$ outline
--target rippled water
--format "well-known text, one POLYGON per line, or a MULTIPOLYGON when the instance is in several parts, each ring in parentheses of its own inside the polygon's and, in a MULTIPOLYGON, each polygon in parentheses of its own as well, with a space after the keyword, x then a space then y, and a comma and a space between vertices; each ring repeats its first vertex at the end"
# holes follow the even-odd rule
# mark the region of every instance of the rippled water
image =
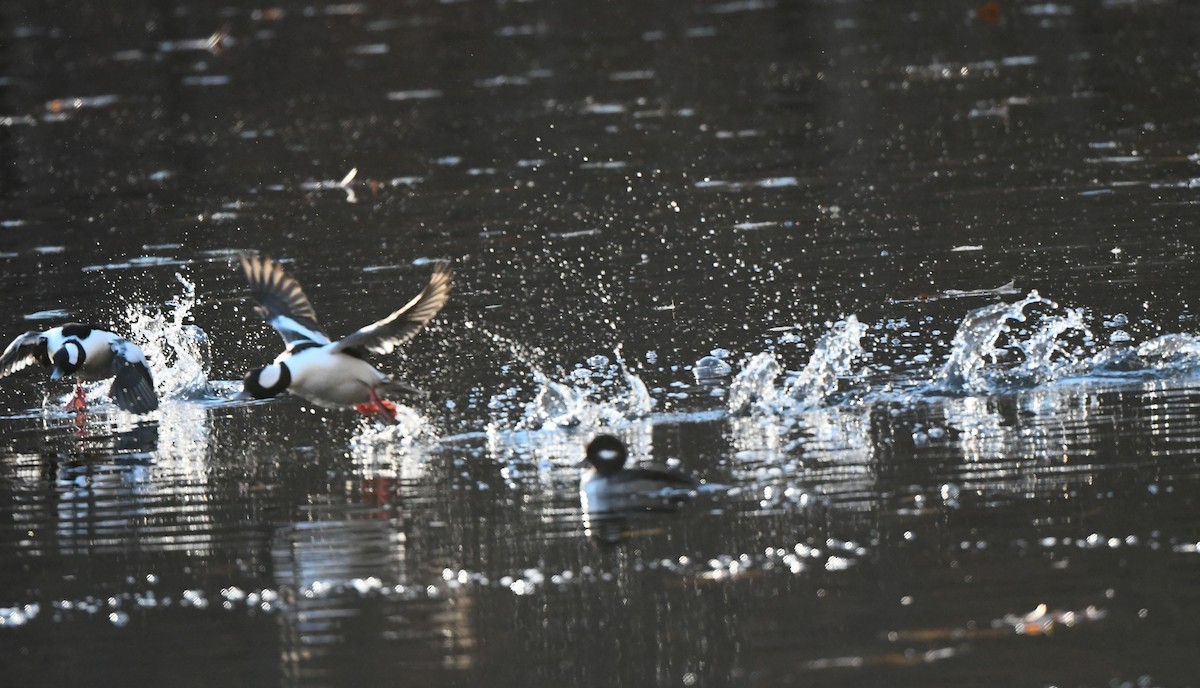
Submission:
POLYGON ((30 369, 0 381, 0 663, 13 685, 813 685, 1190 685, 1195 682, 1200 544, 1200 332, 1193 307, 1199 9, 1186 4, 1138 0, 1075 4, 740 2, 663 5, 416 0, 412 3, 85 5, 0 2, 0 325, 5 337, 75 318, 122 331, 145 348, 164 404, 146 418, 113 410, 96 384, 86 415, 62 411, 71 390, 30 369), (454 296, 431 328, 381 365, 431 393, 391 426, 291 399, 249 404, 229 400, 244 372, 273 358, 280 341, 254 313, 234 256, 253 249, 287 261, 335 338, 388 313, 419 291, 436 257, 455 261, 454 296), (614 516, 582 511, 577 463, 598 431, 620 435, 634 460, 682 469, 708 482, 690 503, 614 516))

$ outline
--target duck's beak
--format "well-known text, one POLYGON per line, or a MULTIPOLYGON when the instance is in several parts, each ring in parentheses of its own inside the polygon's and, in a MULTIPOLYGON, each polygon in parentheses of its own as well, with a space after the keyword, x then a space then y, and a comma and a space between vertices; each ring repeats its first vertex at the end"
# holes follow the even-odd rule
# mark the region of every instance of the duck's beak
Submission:
POLYGON ((247 401, 252 400, 252 396, 247 392, 243 389, 234 394, 230 399, 237 401, 247 401))
POLYGON ((59 367, 55 366, 51 372, 50 379, 56 381, 62 379, 64 375, 63 371, 59 367))

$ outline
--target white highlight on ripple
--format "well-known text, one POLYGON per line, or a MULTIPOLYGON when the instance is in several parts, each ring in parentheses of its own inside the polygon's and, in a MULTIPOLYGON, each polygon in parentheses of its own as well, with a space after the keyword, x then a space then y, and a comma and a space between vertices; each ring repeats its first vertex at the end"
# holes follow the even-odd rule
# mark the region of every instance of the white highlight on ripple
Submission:
POLYGON ((436 89, 412 89, 408 90, 388 92, 387 97, 389 101, 421 100, 438 98, 443 95, 443 91, 436 89))

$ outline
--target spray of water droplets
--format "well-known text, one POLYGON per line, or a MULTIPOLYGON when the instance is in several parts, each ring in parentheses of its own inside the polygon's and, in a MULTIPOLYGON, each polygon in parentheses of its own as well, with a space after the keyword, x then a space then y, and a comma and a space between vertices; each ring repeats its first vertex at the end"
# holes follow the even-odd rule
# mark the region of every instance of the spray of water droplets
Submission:
POLYGON ((196 294, 196 285, 176 272, 176 278, 183 287, 182 293, 162 306, 138 304, 128 306, 126 314, 134 343, 141 347, 154 374, 158 394, 163 400, 199 399, 209 395, 208 375, 211 357, 208 335, 192 322, 192 311, 201 302, 196 294))

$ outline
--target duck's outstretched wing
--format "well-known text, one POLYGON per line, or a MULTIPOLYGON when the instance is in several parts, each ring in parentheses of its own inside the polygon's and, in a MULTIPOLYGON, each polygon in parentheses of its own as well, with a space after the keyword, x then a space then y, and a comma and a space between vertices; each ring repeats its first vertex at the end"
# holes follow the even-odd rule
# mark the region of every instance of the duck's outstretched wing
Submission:
POLYGON ((436 316, 448 300, 453 273, 448 261, 436 261, 429 283, 422 292, 403 307, 378 322, 361 329, 334 344, 334 350, 361 356, 367 353, 387 354, 413 337, 436 316))
POLYGON ((0 378, 23 369, 36 362, 43 362, 43 365, 49 365, 46 339, 41 331, 28 331, 12 341, 0 356, 0 378))
POLYGON ((281 335, 288 349, 299 343, 311 342, 322 345, 330 342, 329 338, 321 331, 315 311, 297 281, 285 272, 280 265, 268 258, 240 254, 240 261, 251 291, 258 304, 255 310, 281 335))
POLYGON ((110 346, 114 354, 112 366, 114 381, 109 391, 109 395, 119 409, 136 414, 148 413, 158 408, 158 401, 152 377, 143 352, 133 343, 123 339, 115 339, 110 346))

